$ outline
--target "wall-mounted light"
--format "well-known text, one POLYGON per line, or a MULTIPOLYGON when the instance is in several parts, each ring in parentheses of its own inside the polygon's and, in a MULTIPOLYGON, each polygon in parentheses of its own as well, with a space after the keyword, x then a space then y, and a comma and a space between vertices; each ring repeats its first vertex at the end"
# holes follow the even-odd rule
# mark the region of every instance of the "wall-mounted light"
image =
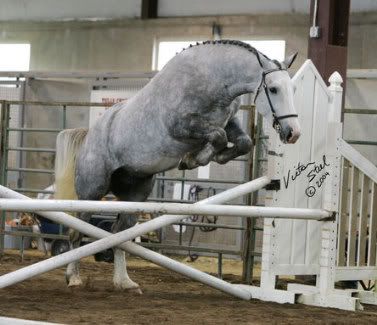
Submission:
POLYGON ((320 36, 320 28, 317 24, 317 20, 318 4, 318 0, 315 0, 314 5, 314 11, 313 16, 312 25, 310 28, 310 38, 319 38, 320 36))

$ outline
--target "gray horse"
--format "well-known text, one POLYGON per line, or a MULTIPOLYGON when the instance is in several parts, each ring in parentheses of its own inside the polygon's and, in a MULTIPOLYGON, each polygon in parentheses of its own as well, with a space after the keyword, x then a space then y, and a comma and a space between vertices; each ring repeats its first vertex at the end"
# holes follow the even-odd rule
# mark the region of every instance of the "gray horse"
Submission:
MULTIPOLYGON (((287 71, 297 55, 291 56, 281 63, 270 59, 249 45, 239 41, 224 40, 206 42, 192 46, 175 56, 147 85, 128 101, 111 107, 91 129, 76 129, 62 131, 57 137, 56 175, 56 199, 100 200, 110 191, 121 201, 145 201, 152 190, 155 174, 172 168, 191 169, 205 165, 212 161, 223 164, 236 157, 248 153, 251 147, 251 139, 242 129, 236 117, 237 107, 236 98, 242 94, 253 93, 258 111, 274 126, 284 143, 295 143, 300 134, 298 119, 294 108, 292 83, 287 71)), ((128 277, 124 252, 114 248, 114 286, 118 289, 130 289, 140 292, 139 286, 128 277)), ((68 265, 66 275, 68 286, 81 285, 78 261, 68 265)), ((118 232, 130 226, 129 221, 133 217, 120 214, 112 230, 118 232)), ((81 234, 71 233, 71 248, 79 247, 81 239, 81 234)), ((90 218, 90 213, 83 213, 78 216, 87 222, 90 218)))

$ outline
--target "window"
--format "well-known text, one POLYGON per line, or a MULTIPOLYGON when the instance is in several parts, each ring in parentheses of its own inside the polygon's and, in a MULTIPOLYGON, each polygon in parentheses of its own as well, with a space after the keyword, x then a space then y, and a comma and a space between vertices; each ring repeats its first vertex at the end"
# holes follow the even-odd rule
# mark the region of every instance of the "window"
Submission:
POLYGON ((29 71, 30 55, 30 44, 0 44, 0 71, 29 71))
MULTIPOLYGON (((30 44, 0 44, 0 71, 29 71, 30 55, 30 44)), ((4 77, 0 75, 0 86, 10 88, 18 86, 15 84, 16 78, 12 78, 4 77)))
POLYGON ((191 44, 196 44, 196 40, 189 40, 185 41, 158 41, 155 47, 155 53, 153 63, 153 70, 158 70, 158 71, 162 69, 166 63, 178 53, 182 51, 182 49, 186 48, 191 44))
POLYGON ((271 59, 275 59, 279 61, 283 61, 285 57, 285 41, 283 40, 241 40, 244 42, 252 46, 258 50, 259 51, 266 55, 271 59))

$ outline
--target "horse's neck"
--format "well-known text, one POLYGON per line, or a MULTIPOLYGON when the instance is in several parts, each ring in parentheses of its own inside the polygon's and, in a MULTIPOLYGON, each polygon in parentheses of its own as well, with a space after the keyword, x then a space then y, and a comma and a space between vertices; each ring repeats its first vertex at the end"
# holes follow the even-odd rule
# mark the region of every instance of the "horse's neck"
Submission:
POLYGON ((222 107, 228 106, 237 97, 246 93, 252 93, 258 86, 261 80, 262 70, 256 55, 244 49, 234 46, 234 48, 227 48, 222 45, 204 45, 187 50, 173 58, 163 70, 159 73, 145 90, 156 96, 161 96, 165 102, 177 103, 178 101, 182 107, 185 101, 190 102, 186 105, 191 105, 194 103, 202 102, 204 106, 211 105, 222 107))
MULTIPOLYGON (((224 89, 226 93, 230 95, 230 101, 243 94, 253 92, 258 86, 261 79, 263 68, 262 68, 256 55, 244 49, 237 46, 225 48, 220 45, 214 45, 207 48, 204 46, 201 50, 201 55, 195 55, 193 59, 197 61, 195 65, 203 72, 199 79, 202 84, 213 85, 213 90, 216 96, 218 96, 217 91, 224 89), (215 50, 215 46, 219 46, 218 51, 215 50)), ((269 64, 267 61, 265 64, 269 64)))

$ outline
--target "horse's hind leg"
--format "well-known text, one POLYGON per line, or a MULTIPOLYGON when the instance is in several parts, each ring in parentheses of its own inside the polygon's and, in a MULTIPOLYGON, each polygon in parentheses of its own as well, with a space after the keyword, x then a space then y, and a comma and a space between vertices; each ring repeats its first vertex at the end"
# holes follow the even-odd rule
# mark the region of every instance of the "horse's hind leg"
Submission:
MULTIPOLYGON (((92 175, 88 175, 84 172, 76 177, 76 188, 79 200, 100 200, 107 194, 108 188, 108 180, 103 172, 98 172, 98 175, 94 176, 94 170, 90 169, 92 175), (90 181, 94 179, 97 181, 90 181)), ((66 271, 66 280, 69 287, 78 286, 82 284, 79 271, 79 260, 73 262, 68 264, 66 271)), ((70 250, 80 247, 81 242, 82 240, 83 234, 75 230, 71 229, 69 234, 70 236, 70 250)), ((86 222, 89 222, 92 214, 88 212, 78 213, 78 218, 86 222)))
MULTIPOLYGON (((67 267, 65 275, 68 287, 80 286, 82 283, 79 270, 80 260, 76 260, 76 261, 69 263, 67 267)), ((70 244, 70 250, 72 250, 80 247, 83 236, 83 234, 71 228, 69 234, 70 240, 69 238, 70 244)), ((88 223, 93 213, 85 212, 78 214, 78 218, 88 223)))
MULTIPOLYGON (((82 281, 80 276, 79 267, 80 261, 78 260, 68 264, 65 275, 68 287, 71 287, 78 286, 82 285, 82 281)), ((70 240, 69 238, 70 244, 70 250, 76 249, 76 248, 80 247, 83 235, 79 232, 72 229, 71 228, 69 232, 70 240)), ((78 218, 88 223, 91 217, 91 213, 79 213, 78 218)))
MULTIPOLYGON (((152 190, 154 182, 154 176, 138 177, 128 176, 125 171, 119 170, 113 174, 111 181, 111 190, 118 199, 124 201, 145 201, 152 190)), ((130 279, 127 272, 126 264, 125 251, 114 247, 114 274, 113 281, 115 289, 120 290, 132 290, 140 294, 142 293, 139 287, 139 285, 130 279)), ((112 229, 114 233, 124 230, 133 226, 137 223, 137 216, 126 214, 118 214, 118 218, 114 224, 112 229)))

